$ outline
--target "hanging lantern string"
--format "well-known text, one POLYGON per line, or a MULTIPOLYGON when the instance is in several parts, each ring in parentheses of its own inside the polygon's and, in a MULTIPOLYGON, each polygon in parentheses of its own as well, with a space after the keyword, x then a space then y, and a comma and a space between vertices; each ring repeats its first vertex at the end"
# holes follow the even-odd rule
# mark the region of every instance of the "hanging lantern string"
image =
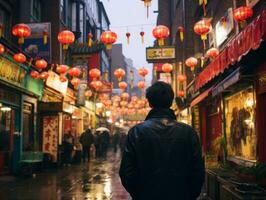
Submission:
POLYGON ((111 26, 111 29, 123 29, 133 27, 138 27, 136 28, 140 27, 142 30, 143 26, 154 26, 157 24, 151 23, 149 24, 137 24, 133 25, 135 24, 131 25, 127 25, 115 26, 111 26))

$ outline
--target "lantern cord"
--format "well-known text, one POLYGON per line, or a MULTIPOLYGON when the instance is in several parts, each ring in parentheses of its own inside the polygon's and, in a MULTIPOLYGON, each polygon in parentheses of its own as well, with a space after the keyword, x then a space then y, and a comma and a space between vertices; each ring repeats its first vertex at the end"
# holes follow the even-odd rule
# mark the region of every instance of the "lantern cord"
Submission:
POLYGON ((141 30, 143 30, 143 26, 155 26, 155 24, 151 23, 149 24, 142 24, 128 25, 115 26, 111 26, 111 29, 117 29, 122 28, 125 29, 123 28, 136 27, 141 27, 141 30))

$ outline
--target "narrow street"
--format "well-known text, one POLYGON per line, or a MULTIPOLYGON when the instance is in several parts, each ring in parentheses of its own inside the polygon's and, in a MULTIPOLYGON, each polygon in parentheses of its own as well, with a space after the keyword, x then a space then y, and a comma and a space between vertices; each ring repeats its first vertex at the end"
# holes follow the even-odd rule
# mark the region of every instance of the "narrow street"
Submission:
POLYGON ((122 188, 118 174, 120 159, 120 155, 111 153, 109 153, 107 159, 92 160, 90 164, 85 164, 66 166, 53 171, 44 171, 36 175, 36 178, 22 178, 0 177, 0 200, 10 199, 41 200, 43 199, 48 200, 53 200, 57 199, 66 200, 70 199, 73 200, 83 199, 94 200, 126 200, 129 198, 127 192, 122 188))

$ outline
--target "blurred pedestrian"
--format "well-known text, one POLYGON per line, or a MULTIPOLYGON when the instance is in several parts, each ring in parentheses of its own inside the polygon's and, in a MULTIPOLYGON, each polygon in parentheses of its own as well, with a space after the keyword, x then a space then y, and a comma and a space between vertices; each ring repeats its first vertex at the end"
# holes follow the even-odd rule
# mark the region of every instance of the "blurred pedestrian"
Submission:
POLYGON ((74 138, 71 133, 71 131, 68 131, 68 132, 64 134, 63 141, 63 164, 66 165, 66 163, 69 167, 71 165, 71 161, 72 161, 71 157, 74 145, 74 138))
POLYGON ((122 183, 125 188, 130 194, 134 200, 194 200, 200 195, 202 186, 204 181, 204 167, 201 152, 201 148, 197 134, 194 129, 187 125, 176 121, 176 117, 171 107, 174 96, 173 90, 169 84, 162 82, 157 82, 147 89, 146 94, 149 104, 152 108, 144 122, 131 128, 128 134, 120 168, 120 175, 122 183))
POLYGON ((89 163, 90 159, 90 150, 91 146, 94 142, 94 137, 90 129, 87 129, 86 131, 82 133, 80 138, 80 142, 82 146, 82 155, 83 161, 85 164, 86 158, 87 156, 87 160, 89 163))
POLYGON ((106 157, 109 144, 110 144, 110 136, 108 131, 102 131, 100 135, 101 139, 101 144, 102 156, 106 157))
POLYGON ((112 141, 114 150, 114 154, 115 153, 117 152, 117 148, 120 142, 120 134, 119 129, 116 129, 115 133, 114 133, 112 141))
POLYGON ((126 141, 127 136, 125 132, 123 130, 120 135, 120 138, 119 145, 121 153, 123 153, 126 141))
POLYGON ((95 133, 95 138, 94 142, 96 158, 100 157, 102 153, 101 152, 101 142, 102 144, 100 133, 101 132, 97 131, 95 133))

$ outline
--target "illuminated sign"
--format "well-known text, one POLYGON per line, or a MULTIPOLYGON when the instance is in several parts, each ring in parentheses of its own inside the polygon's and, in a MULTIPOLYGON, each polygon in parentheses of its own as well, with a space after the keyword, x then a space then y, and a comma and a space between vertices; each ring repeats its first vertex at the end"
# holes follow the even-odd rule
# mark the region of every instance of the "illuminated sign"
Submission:
POLYGON ((175 47, 148 47, 150 48, 146 48, 146 59, 149 63, 153 63, 165 61, 170 61, 175 60, 176 55, 175 52, 175 47))

